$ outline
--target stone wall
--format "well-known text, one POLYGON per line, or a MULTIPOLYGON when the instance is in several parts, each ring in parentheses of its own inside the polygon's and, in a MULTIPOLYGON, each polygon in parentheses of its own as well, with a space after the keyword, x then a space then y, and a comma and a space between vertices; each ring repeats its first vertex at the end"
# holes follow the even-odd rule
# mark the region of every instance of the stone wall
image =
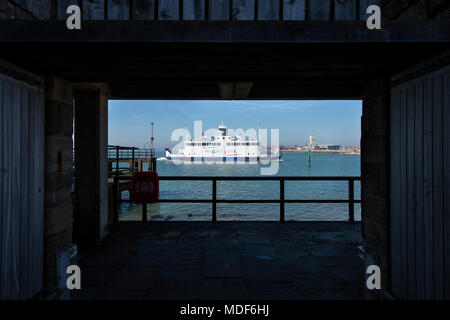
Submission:
POLYGON ((450 2, 447 0, 383 0, 383 7, 382 11, 385 18, 392 20, 446 20, 450 19, 450 2))
POLYGON ((110 95, 109 86, 103 83, 79 83, 74 86, 75 108, 75 164, 74 227, 74 242, 81 246, 88 247, 97 245, 107 234, 109 225, 108 202, 108 165, 107 156, 108 134, 108 99, 110 95))
POLYGON ((389 127, 390 86, 388 80, 377 80, 370 83, 365 90, 361 126, 361 180, 362 218, 362 234, 366 251, 373 256, 375 262, 381 268, 382 276, 382 286, 389 290, 390 282, 390 224, 389 203, 390 191, 389 152, 390 148, 389 127))
POLYGON ((73 99, 72 88, 70 84, 59 78, 52 77, 47 79, 45 116, 45 172, 44 239, 44 287, 47 292, 54 292, 56 284, 56 252, 68 244, 72 242, 73 209, 71 191, 73 180, 73 143, 72 139, 73 127, 73 99))
POLYGON ((53 0, 0 0, 0 19, 17 19, 21 20, 26 19, 49 19, 54 16, 54 6, 55 4, 53 0))
MULTIPOLYGON (((445 20, 450 19, 450 2, 446 0, 382 0, 382 11, 385 18, 392 20, 424 20, 428 19, 445 20)), ((2 0, 0 3, 0 19, 52 19, 56 17, 56 0, 2 0)))

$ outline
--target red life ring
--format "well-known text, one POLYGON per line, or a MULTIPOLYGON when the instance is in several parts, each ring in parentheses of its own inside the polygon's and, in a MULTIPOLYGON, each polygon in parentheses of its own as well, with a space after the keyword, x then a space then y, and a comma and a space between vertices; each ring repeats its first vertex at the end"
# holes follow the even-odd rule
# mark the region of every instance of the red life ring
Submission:
POLYGON ((131 191, 130 196, 132 201, 139 202, 147 202, 151 203, 153 202, 157 202, 159 197, 159 178, 157 172, 137 172, 133 174, 131 185, 131 191))

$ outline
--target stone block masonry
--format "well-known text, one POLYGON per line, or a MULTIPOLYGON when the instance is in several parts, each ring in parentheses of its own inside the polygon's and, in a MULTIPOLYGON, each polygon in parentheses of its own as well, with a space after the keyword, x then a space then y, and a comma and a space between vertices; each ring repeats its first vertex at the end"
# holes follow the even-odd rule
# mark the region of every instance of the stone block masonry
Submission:
POLYGON ((73 181, 73 142, 72 138, 73 128, 73 97, 71 84, 59 78, 51 77, 47 79, 46 88, 45 127, 45 182, 44 223, 44 288, 46 292, 54 292, 56 288, 56 252, 72 241, 73 207, 71 193, 71 189, 73 181))
POLYGON ((0 3, 0 19, 22 20, 33 19, 41 19, 43 20, 52 18, 54 15, 54 0, 2 0, 0 3))
POLYGON ((450 3, 446 0, 384 0, 382 12, 385 17, 390 20, 409 20, 413 21, 422 20, 445 20, 450 18, 450 3))
MULTIPOLYGON (((446 0, 381 0, 383 19, 394 20, 446 20, 450 19, 450 3, 446 0)), ((56 19, 58 9, 58 15, 65 14, 65 10, 58 7, 73 3, 69 0, 2 0, 0 3, 0 19, 22 20, 37 19, 43 20, 56 19)), ((83 5, 88 7, 92 5, 93 9, 84 8, 85 19, 104 18, 104 7, 108 0, 104 1, 97 1, 93 4, 93 1, 83 1, 83 5)), ((134 19, 143 19, 154 20, 154 13, 139 11, 139 6, 136 2, 136 7, 133 14, 134 19)), ((121 10, 115 11, 110 8, 113 19, 121 18, 128 19, 127 8, 126 4, 121 10)), ((228 17, 228 11, 226 8, 219 11, 225 14, 224 20, 228 17)), ((164 10, 159 13, 164 16, 168 14, 164 10)), ((220 20, 220 17, 213 16, 212 20, 220 20)), ((363 5, 368 0, 362 0, 359 5, 363 5)), ((178 16, 178 10, 172 13, 178 16)), ((271 13, 276 17, 276 10, 271 13)), ((116 5, 115 10, 122 5, 116 5)), ((250 9, 249 16, 253 14, 250 9)), ((113 4, 119 1, 112 1, 113 4)), ((300 17, 301 13, 296 12, 300 17)), ((198 17, 202 17, 201 13, 198 17)))
POLYGON ((362 233, 364 246, 368 252, 373 253, 374 259, 381 269, 382 275, 382 287, 389 289, 390 281, 390 245, 389 228, 390 224, 389 199, 389 168, 389 153, 390 147, 389 125, 390 89, 388 80, 381 79, 370 82, 365 91, 361 125, 361 187, 362 209, 362 233))

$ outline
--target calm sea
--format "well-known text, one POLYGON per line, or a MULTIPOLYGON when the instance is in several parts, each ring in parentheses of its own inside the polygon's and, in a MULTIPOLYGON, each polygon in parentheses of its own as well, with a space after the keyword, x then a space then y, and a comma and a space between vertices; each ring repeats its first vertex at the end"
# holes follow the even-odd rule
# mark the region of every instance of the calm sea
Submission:
MULTIPOLYGON (((311 168, 307 163, 307 153, 283 153, 283 161, 279 162, 278 176, 360 176, 360 156, 345 154, 311 154, 311 168)), ((255 164, 183 164, 179 165, 169 161, 157 161, 157 169, 159 176, 259 176, 261 165, 255 164)), ((348 181, 285 181, 285 199, 348 199, 348 181)), ((279 181, 217 181, 217 199, 279 199, 279 181)), ((148 205, 149 211, 148 215, 152 220, 189 221, 211 221, 211 204, 193 203, 157 203, 148 205)), ((330 220, 341 221, 348 219, 348 204, 285 204, 285 220, 314 221, 326 221, 330 220)), ((217 220, 279 220, 279 204, 219 204, 217 206, 217 220)), ((160 181, 160 199, 211 199, 211 181, 160 181)), ((140 204, 122 203, 120 207, 120 220, 141 220, 142 208, 140 204)), ((355 199, 360 199, 360 181, 355 181, 355 199)), ((355 204, 355 219, 360 220, 360 204, 355 204)), ((129 195, 126 191, 121 194, 124 199, 128 199, 129 195)))

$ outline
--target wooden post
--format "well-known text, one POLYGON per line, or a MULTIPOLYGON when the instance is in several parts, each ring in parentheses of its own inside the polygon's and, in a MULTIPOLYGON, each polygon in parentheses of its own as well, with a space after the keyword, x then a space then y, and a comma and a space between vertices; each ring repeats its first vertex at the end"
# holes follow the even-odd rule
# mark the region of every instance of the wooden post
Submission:
POLYGON ((216 191, 217 181, 214 177, 212 181, 212 222, 216 222, 217 221, 216 210, 216 191))
POLYGON ((348 186, 349 190, 348 188, 349 196, 348 194, 349 202, 349 220, 350 222, 354 222, 354 181, 353 179, 349 179, 348 182, 349 182, 348 186))
POLYGON ((119 176, 119 146, 116 146, 116 176, 119 176))
POLYGON ((142 221, 144 222, 148 222, 147 213, 147 204, 148 203, 144 202, 142 204, 142 221))
POLYGON ((118 220, 119 214, 119 209, 121 197, 119 181, 118 176, 114 177, 113 198, 113 223, 117 223, 119 219, 118 220))
POLYGON ((280 181, 280 222, 284 223, 285 221, 285 202, 284 185, 284 179, 281 178, 280 181))

